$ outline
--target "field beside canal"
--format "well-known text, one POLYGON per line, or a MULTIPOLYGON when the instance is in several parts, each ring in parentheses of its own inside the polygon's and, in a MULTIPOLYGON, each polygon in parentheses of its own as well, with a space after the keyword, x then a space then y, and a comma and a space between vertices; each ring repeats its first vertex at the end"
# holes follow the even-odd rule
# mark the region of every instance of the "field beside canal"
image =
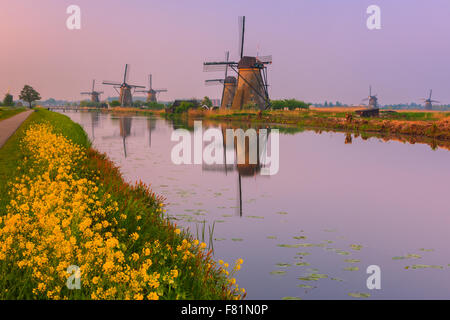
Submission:
POLYGON ((63 115, 38 108, 0 150, 0 280, 0 299, 239 299, 245 297, 245 290, 239 289, 233 276, 243 262, 240 258, 230 266, 222 261, 216 263, 204 244, 193 238, 189 233, 182 231, 166 217, 163 199, 154 194, 146 185, 139 183, 132 185, 124 182, 119 170, 102 154, 91 148, 90 142, 82 128, 63 115))
POLYGON ((6 119, 11 117, 26 110, 26 108, 20 107, 0 107, 0 120, 6 119))

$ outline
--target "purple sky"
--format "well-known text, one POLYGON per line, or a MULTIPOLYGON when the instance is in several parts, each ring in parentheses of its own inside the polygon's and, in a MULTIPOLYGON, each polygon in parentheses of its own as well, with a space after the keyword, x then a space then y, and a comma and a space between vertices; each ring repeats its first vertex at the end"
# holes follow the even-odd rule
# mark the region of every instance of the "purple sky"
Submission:
MULTIPOLYGON (((237 56, 238 31, 237 16, 245 14, 247 21, 244 54, 255 55, 258 50, 261 55, 272 54, 274 63, 268 68, 271 98, 295 98, 313 102, 328 100, 349 103, 358 103, 367 95, 369 83, 379 95, 381 104, 416 101, 426 95, 432 87, 436 100, 450 104, 450 0, 293 0, 275 1, 232 0, 222 1, 200 0, 181 1, 167 0, 38 0, 2 0, 0 4, 0 71, 0 97, 9 89, 16 98, 25 83, 32 85, 46 98, 81 100, 79 92, 89 90, 92 80, 121 80, 125 63, 132 65, 129 83, 147 85, 147 73, 153 73, 153 87, 166 87, 170 92, 161 94, 160 100, 209 96, 213 98, 220 97, 220 87, 204 87, 204 79, 220 77, 220 73, 203 73, 202 62, 206 59, 222 59, 226 50, 230 50, 233 58, 237 56), (371 31, 366 28, 366 8, 372 4, 380 5, 382 12, 382 30, 371 31), (74 3, 81 7, 82 20, 81 30, 70 31, 66 27, 66 7, 74 3)), ((111 87, 97 86, 109 96, 116 95, 111 87)))

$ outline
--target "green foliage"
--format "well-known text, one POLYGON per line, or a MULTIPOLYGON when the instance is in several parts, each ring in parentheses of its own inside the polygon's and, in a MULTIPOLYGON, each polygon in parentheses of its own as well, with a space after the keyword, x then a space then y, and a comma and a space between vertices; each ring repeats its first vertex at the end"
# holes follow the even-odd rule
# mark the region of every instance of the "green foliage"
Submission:
POLYGON ((272 100, 271 102, 271 106, 274 110, 287 108, 290 110, 294 110, 298 108, 303 109, 307 109, 309 108, 309 104, 303 101, 301 101, 294 99, 286 99, 282 100, 272 100))
POLYGON ((114 100, 110 102, 110 106, 113 107, 119 107, 121 105, 119 100, 114 100))
POLYGON ((80 102, 80 107, 87 107, 104 108, 108 106, 104 103, 100 102, 94 102, 89 100, 85 100, 80 102))
POLYGON ((29 107, 31 108, 33 102, 40 100, 41 98, 40 94, 33 88, 30 86, 29 85, 25 85, 21 92, 18 98, 29 103, 29 107))
POLYGON ((14 106, 13 96, 9 93, 6 93, 3 101, 3 106, 14 106))
POLYGON ((174 113, 182 113, 186 112, 190 109, 196 108, 197 107, 193 102, 183 101, 182 101, 179 106, 176 107, 174 111, 174 113))
POLYGON ((205 96, 202 101, 201 104, 202 106, 205 105, 209 107, 212 107, 213 103, 212 105, 212 102, 208 96, 205 96))
POLYGON ((150 109, 155 110, 161 110, 165 108, 165 105, 157 102, 148 102, 144 104, 146 105, 145 106, 150 109))

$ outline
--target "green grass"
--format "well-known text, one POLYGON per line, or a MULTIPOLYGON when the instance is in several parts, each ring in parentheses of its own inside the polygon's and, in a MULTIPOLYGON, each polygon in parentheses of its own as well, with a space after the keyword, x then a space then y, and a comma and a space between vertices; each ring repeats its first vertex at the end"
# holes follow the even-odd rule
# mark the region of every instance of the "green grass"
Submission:
POLYGON ((3 120, 9 118, 26 110, 28 109, 21 107, 0 107, 0 120, 3 120))

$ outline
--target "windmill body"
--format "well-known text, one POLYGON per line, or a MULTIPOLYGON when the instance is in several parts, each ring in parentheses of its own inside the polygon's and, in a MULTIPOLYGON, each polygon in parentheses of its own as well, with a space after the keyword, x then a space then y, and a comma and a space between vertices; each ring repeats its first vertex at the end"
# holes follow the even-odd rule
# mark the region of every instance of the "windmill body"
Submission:
MULTIPOLYGON (((230 80, 227 84, 227 75, 222 82, 224 85, 221 108, 229 108, 231 103, 231 109, 238 110, 242 109, 245 105, 253 105, 262 110, 266 109, 270 106, 270 102, 268 93, 267 74, 267 65, 272 63, 272 56, 261 57, 245 56, 243 54, 245 29, 245 17, 239 17, 239 54, 240 58, 239 62, 226 61, 220 62, 204 62, 204 71, 223 71, 227 72, 228 68, 236 72, 237 76, 236 82, 230 80)), ((218 80, 206 80, 212 82, 220 80, 218 80)))
POLYGON ((144 86, 132 85, 131 85, 127 83, 128 79, 129 69, 128 64, 125 64, 125 69, 123 81, 122 83, 109 81, 103 81, 103 84, 108 85, 112 85, 115 89, 119 88, 120 89, 119 94, 119 101, 121 106, 124 107, 131 107, 133 102, 132 97, 132 90, 134 90, 137 88, 145 88, 144 86))
POLYGON ((166 92, 169 90, 165 89, 153 89, 152 84, 152 74, 150 74, 149 77, 149 89, 147 90, 139 90, 135 92, 140 92, 147 93, 147 98, 146 102, 157 102, 157 94, 162 92, 166 92))
POLYGON ((424 106, 425 110, 433 110, 433 105, 432 105, 434 102, 439 103, 439 101, 433 100, 432 99, 432 90, 430 90, 430 93, 428 98, 426 99, 421 99, 425 104, 424 106))
POLYGON ((361 101, 368 101, 368 108, 373 109, 378 109, 378 99, 377 95, 372 95, 372 94, 371 85, 369 88, 369 96, 361 101))
POLYGON ((103 92, 95 91, 95 80, 93 80, 92 88, 91 92, 81 92, 82 95, 90 95, 91 99, 91 102, 97 103, 100 102, 100 95, 104 93, 103 92))

